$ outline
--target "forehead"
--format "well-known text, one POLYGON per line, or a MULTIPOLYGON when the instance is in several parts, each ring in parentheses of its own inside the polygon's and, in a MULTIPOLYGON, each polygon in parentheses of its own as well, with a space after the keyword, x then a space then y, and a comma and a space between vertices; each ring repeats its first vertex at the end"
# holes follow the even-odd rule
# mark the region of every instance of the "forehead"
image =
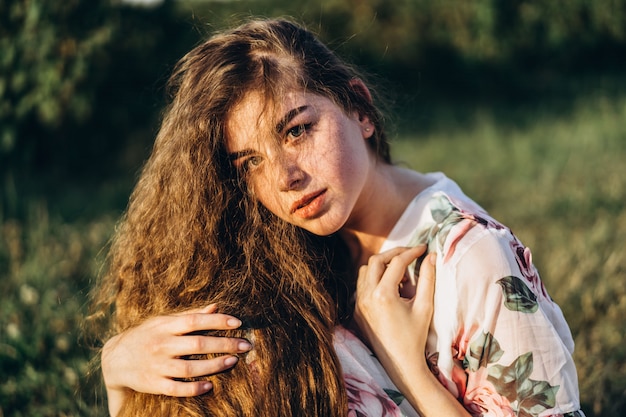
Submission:
POLYGON ((280 97, 270 98, 258 91, 252 91, 244 95, 242 99, 234 106, 228 114, 225 125, 226 129, 226 145, 229 152, 243 148, 252 140, 263 138, 273 137, 278 134, 277 128, 281 126, 281 120, 292 110, 304 106, 316 109, 323 98, 312 93, 308 93, 301 89, 292 89, 287 91, 280 97))
POLYGON ((261 92, 255 91, 251 91, 243 96, 243 98, 236 103, 228 113, 226 122, 227 132, 235 128, 239 129, 248 126, 257 129, 261 127, 266 127, 270 124, 272 120, 277 118, 281 110, 280 107, 285 107, 289 104, 281 105, 279 100, 266 97, 261 92))

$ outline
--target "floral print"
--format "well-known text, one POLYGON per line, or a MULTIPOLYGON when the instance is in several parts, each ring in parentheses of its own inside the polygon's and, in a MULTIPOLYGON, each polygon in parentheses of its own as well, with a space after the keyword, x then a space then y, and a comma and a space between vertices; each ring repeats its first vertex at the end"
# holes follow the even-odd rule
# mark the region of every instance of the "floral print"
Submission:
POLYGON ((387 416, 402 415, 397 412, 396 404, 385 392, 383 396, 377 391, 373 385, 370 385, 358 379, 354 375, 344 374, 344 378, 348 395, 349 409, 348 417, 376 416, 387 416))
MULTIPOLYGON (((416 197, 403 214, 382 247, 380 252, 399 246, 427 244, 430 251, 438 252, 434 316, 426 352, 429 367, 441 382, 465 407, 473 416, 496 416, 547 417, 554 416, 585 417, 579 407, 577 377, 572 358, 573 342, 569 329, 558 306, 552 301, 532 263, 532 254, 508 228, 489 216, 486 211, 464 195, 456 184, 440 173, 430 174, 436 183, 416 197)), ((419 260, 409 268, 409 275, 419 270, 419 260)))
MULTIPOLYGON (((571 334, 559 307, 552 301, 533 264, 530 250, 522 244, 508 228, 492 218, 479 206, 463 194, 456 184, 441 174, 430 174, 436 183, 416 197, 403 214, 381 248, 381 252, 399 246, 427 244, 430 251, 438 252, 434 314, 425 354, 430 370, 473 416, 510 417, 585 417, 579 406, 576 370, 572 359, 573 345, 571 334)), ((349 331, 339 326, 335 332, 335 348, 343 369, 349 399, 349 416, 420 417, 393 384, 372 352, 349 331)), ((415 275, 419 268, 419 259, 409 269, 409 274, 415 275)))
POLYGON ((515 258, 518 264, 521 273, 531 286, 534 293, 546 299, 550 298, 545 287, 532 263, 532 255, 530 249, 523 246, 519 240, 516 238, 510 240, 510 245, 515 254, 515 258))
POLYGON ((508 399, 499 394, 497 389, 493 383, 489 380, 489 376, 486 368, 481 368, 475 372, 469 374, 470 389, 464 394, 463 403, 466 409, 474 415, 491 415, 501 417, 515 416, 516 415, 508 399))
POLYGON ((547 381, 535 381, 530 378, 533 368, 533 354, 529 352, 516 358, 511 364, 505 366, 497 363, 504 353, 496 339, 490 334, 483 334, 472 343, 463 363, 464 368, 468 373, 468 377, 471 381, 470 385, 481 391, 487 390, 487 395, 483 394, 482 398, 475 396, 473 392, 466 392, 464 399, 468 409, 474 411, 491 410, 506 411, 504 415, 512 415, 524 417, 536 416, 545 411, 555 406, 555 396, 559 387, 550 385, 547 381))
POLYGON ((364 416, 379 417, 419 417, 419 416, 389 378, 381 365, 370 350, 353 334, 345 328, 339 326, 335 329, 334 344, 337 355, 341 363, 348 396, 349 417, 360 417, 364 416))
MULTIPOLYGON (((507 366, 496 364, 504 353, 496 339, 486 332, 473 341, 463 360, 463 369, 467 372, 469 389, 465 388, 465 394, 462 398, 466 408, 474 414, 483 415, 486 411, 499 416, 518 415, 524 417, 536 416, 555 406, 555 395, 560 386, 551 386, 547 381, 536 381, 529 378, 533 368, 533 359, 532 352, 528 352, 516 358, 513 363, 507 366)), ((442 193, 432 197, 431 210, 435 225, 428 228, 429 234, 422 232, 417 236, 428 236, 429 247, 436 239, 438 250, 443 249, 451 231, 457 223, 467 222, 462 228, 458 228, 450 246, 448 255, 444 257, 444 262, 449 259, 462 235, 468 232, 467 221, 473 221, 487 228, 492 227, 498 230, 505 229, 501 224, 482 216, 465 213, 456 207, 442 193)), ((522 278, 509 275, 496 281, 502 288, 504 306, 511 311, 530 314, 535 313, 539 307, 535 293, 526 284, 522 278)), ((535 290, 545 297, 547 294, 532 263, 529 249, 522 246, 516 237, 512 237, 510 244, 520 271, 526 281, 534 284, 535 290)))

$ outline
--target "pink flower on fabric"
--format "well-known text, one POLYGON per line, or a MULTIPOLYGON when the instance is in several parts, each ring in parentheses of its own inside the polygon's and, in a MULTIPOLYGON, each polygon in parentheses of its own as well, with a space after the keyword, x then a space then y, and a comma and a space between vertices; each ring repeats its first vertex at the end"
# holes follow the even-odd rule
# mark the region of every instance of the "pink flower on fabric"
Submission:
POLYGON ((516 414, 510 404, 509 400, 499 394, 498 393, 492 383, 487 380, 488 373, 486 368, 482 367, 478 371, 469 373, 468 386, 463 402, 465 407, 473 416, 498 417, 514 417, 516 414))
POLYGON ((459 360, 459 361, 463 361, 469 348, 470 342, 478 331, 480 327, 478 323, 473 323, 467 331, 464 326, 461 326, 456 336, 454 345, 452 347, 452 351, 455 352, 455 358, 459 360))
POLYGON ((443 261, 447 263, 453 255, 455 251, 457 243, 465 236, 470 229, 476 225, 476 222, 470 220, 464 219, 458 224, 453 227, 451 231, 446 240, 446 246, 444 249, 445 256, 443 261))
POLYGON ((523 246, 519 240, 514 237, 510 242, 511 249, 514 251, 516 260, 523 276, 527 279, 534 294, 538 296, 543 296, 544 299, 550 299, 547 291, 539 276, 537 271, 532 262, 532 255, 531 250, 527 247, 523 246))
MULTIPOLYGON (((444 375, 439 373, 438 367, 436 363, 432 363, 431 357, 436 361, 438 358, 438 354, 434 354, 429 357, 429 366, 434 375, 438 377, 439 380, 445 388, 458 398, 464 398, 467 387, 467 373, 459 365, 454 365, 450 371, 450 380, 444 375)), ((461 327, 458 332, 451 349, 454 358, 462 363, 469 349, 470 342, 479 328, 478 323, 473 323, 467 331, 465 327, 461 327)))
POLYGON ((438 378, 439 380, 444 387, 457 398, 461 399, 464 397, 467 390, 467 381, 468 375, 460 366, 454 365, 450 371, 450 376, 451 380, 448 380, 442 373, 438 378))
POLYGON ((354 376, 344 373, 344 378, 348 396, 349 417, 359 417, 363 416, 374 417, 401 417, 402 415, 397 405, 386 395, 377 391, 375 387, 357 379, 354 376))
POLYGON ((440 372, 437 361, 440 353, 436 352, 427 356, 427 361, 430 371, 447 390, 458 399, 462 399, 466 391, 467 385, 467 374, 461 367, 454 365, 451 370, 450 379, 447 378, 444 374, 440 372))

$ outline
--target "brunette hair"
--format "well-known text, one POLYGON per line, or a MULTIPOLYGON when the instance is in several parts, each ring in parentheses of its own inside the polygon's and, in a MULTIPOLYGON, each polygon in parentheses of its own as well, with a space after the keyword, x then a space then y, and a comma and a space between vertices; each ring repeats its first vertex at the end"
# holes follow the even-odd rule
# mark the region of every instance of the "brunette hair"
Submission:
POLYGON ((171 101, 167 108, 150 157, 141 174, 110 248, 107 269, 96 292, 95 304, 101 316, 110 316, 109 330, 103 339, 137 325, 150 317, 217 303, 221 312, 236 315, 245 323, 242 329, 214 333, 254 339, 254 365, 244 357, 231 371, 209 377, 215 388, 203 396, 182 399, 131 392, 121 414, 219 416, 300 415, 338 416, 347 414, 347 402, 340 366, 333 349, 332 332, 339 315, 345 316, 352 287, 329 275, 328 252, 315 251, 338 239, 316 237, 273 216, 245 190, 225 151, 225 122, 231 109, 249 92, 255 90, 267 94, 268 100, 276 99, 295 82, 309 91, 329 98, 346 111, 357 111, 369 117, 376 128, 371 144, 383 161, 389 162, 389 150, 382 127, 382 117, 370 99, 350 85, 359 75, 308 31, 296 24, 282 20, 255 20, 234 29, 217 34, 185 55, 178 63, 168 83, 171 101))

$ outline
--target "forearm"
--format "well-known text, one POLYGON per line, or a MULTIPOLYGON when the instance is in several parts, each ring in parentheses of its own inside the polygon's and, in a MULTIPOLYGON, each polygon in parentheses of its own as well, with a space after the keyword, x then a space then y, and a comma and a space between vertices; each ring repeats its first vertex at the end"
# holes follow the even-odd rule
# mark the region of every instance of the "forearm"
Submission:
MULTIPOLYGON (((402 368, 394 367, 394 372, 390 372, 390 376, 398 388, 409 402, 418 412, 422 417, 436 417, 444 415, 451 417, 470 417, 470 415, 463 406, 437 379, 430 371, 425 361, 416 360, 414 364, 403 363, 402 368)), ((394 365, 388 364, 384 367, 387 369, 394 365)))

